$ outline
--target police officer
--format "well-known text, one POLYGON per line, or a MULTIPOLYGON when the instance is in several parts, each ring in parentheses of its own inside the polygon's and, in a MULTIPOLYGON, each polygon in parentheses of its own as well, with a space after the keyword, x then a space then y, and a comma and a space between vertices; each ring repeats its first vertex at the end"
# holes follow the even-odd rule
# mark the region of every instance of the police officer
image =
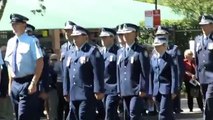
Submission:
POLYGON ((119 98, 117 94, 117 87, 116 72, 116 68, 117 52, 119 48, 115 43, 116 32, 112 29, 108 28, 103 28, 99 36, 101 38, 101 42, 104 47, 103 48, 102 52, 101 52, 104 58, 105 64, 104 76, 105 90, 105 96, 104 100, 105 110, 106 115, 105 116, 105 120, 119 120, 117 109, 119 101, 119 98))
MULTIPOLYGON (((62 65, 62 74, 61 79, 63 83, 63 85, 62 86, 60 81, 59 80, 57 85, 58 87, 59 100, 58 113, 58 120, 63 119, 63 111, 65 111, 65 118, 69 117, 68 113, 69 113, 69 84, 70 86, 69 80, 68 82, 66 78, 66 81, 64 81, 65 79, 62 78, 66 75, 63 75, 67 72, 65 72, 66 68, 66 57, 65 57, 67 53, 70 53, 67 51, 72 51, 74 47, 73 38, 71 36, 73 29, 73 25, 74 27, 75 23, 71 21, 67 21, 66 23, 65 21, 64 34, 65 32, 65 37, 67 41, 61 46, 61 56, 60 60, 62 65), (63 89, 63 93, 62 94, 60 89, 63 89)), ((72 114, 71 116, 73 116, 72 114)))
POLYGON ((29 24, 27 24, 25 31, 29 36, 33 36, 34 35, 35 27, 33 25, 29 24))
POLYGON ((213 110, 213 93, 212 95, 213 89, 213 78, 212 80, 213 74, 213 63, 212 65, 213 59, 212 60, 213 50, 213 16, 211 15, 203 15, 199 23, 199 24, 201 27, 203 34, 196 37, 195 40, 195 58, 197 67, 196 68, 196 76, 200 82, 201 84, 202 90, 205 100, 206 104, 205 107, 205 114, 204 119, 207 120, 212 120, 213 118, 213 114, 212 116, 213 110))
POLYGON ((64 74, 69 76, 65 76, 64 79, 65 79, 69 78, 70 84, 70 91, 69 91, 71 106, 74 111, 75 117, 78 120, 94 120, 95 118, 96 99, 99 100, 103 99, 104 95, 104 62, 103 57, 97 48, 87 43, 88 41, 88 31, 82 27, 78 26, 74 26, 71 36, 73 36, 75 47, 73 52, 69 52, 66 62, 66 66, 68 69, 68 74, 64 74))
MULTIPOLYGON (((153 45, 155 48, 153 55, 151 59, 151 63, 153 75, 153 86, 150 93, 153 95, 154 100, 157 104, 157 107, 159 107, 159 115, 158 119, 161 120, 174 120, 172 109, 172 98, 173 100, 176 96, 178 90, 177 71, 177 67, 174 63, 174 61, 170 54, 167 53, 168 41, 166 37, 162 36, 160 37, 156 37, 154 41, 153 45)), ((152 84, 152 82, 149 83, 152 84)))
MULTIPOLYGON (((176 65, 177 65, 178 79, 178 86, 179 84, 178 88, 180 88, 179 91, 176 96, 173 102, 174 102, 173 110, 175 113, 179 113, 184 111, 181 109, 180 94, 181 88, 184 72, 183 56, 180 51, 179 47, 176 45, 171 43, 173 42, 169 41, 169 46, 168 44, 167 53, 169 53, 171 55, 174 60, 176 65)), ((169 40, 169 29, 165 27, 161 26, 159 26, 155 34, 157 36, 164 36, 169 40)))
POLYGON ((122 25, 122 31, 119 33, 123 34, 123 38, 126 44, 125 46, 118 50, 117 67, 117 74, 118 92, 123 99, 124 105, 125 116, 125 120, 130 120, 128 119, 135 120, 139 120, 141 116, 142 108, 143 104, 143 100, 142 98, 146 96, 146 94, 148 87, 146 83, 147 81, 148 83, 148 76, 145 71, 145 70, 149 71, 149 61, 147 61, 148 56, 148 52, 143 48, 139 45, 136 42, 137 33, 139 29, 139 27, 133 24, 129 23, 126 23, 122 25))
MULTIPOLYGON (((65 21, 65 25, 64 29, 65 33, 65 37, 67 41, 67 42, 64 43, 61 47, 61 57, 60 59, 62 63, 63 74, 64 72, 64 71, 66 68, 65 69, 66 65, 66 61, 65 63, 66 59, 65 58, 66 54, 68 51, 73 49, 74 48, 73 39, 71 36, 73 30, 73 26, 76 24, 71 21, 67 21, 66 23, 65 21)), ((69 98, 68 94, 69 88, 68 84, 70 84, 66 81, 63 81, 63 93, 65 97, 65 99, 68 103, 69 102, 69 98)))
POLYGON ((37 109, 38 104, 37 83, 39 79, 41 74, 41 70, 43 67, 43 58, 41 50, 39 46, 36 41, 37 41, 37 39, 28 35, 25 33, 26 23, 29 19, 19 14, 11 14, 10 17, 13 30, 15 36, 8 40, 6 53, 5 57, 5 61, 7 64, 9 75, 9 93, 11 96, 14 106, 16 117, 17 120, 33 120, 38 119, 36 115, 39 113, 37 113, 38 107, 37 109))

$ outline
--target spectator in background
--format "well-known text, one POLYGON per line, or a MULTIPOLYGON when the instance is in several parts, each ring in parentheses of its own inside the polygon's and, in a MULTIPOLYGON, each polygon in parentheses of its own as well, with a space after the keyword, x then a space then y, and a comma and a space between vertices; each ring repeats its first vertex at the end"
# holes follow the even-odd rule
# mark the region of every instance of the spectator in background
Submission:
POLYGON ((47 110, 48 116, 50 120, 58 120, 58 114, 57 110, 58 106, 58 98, 56 86, 57 78, 57 74, 55 70, 54 71, 55 63, 57 60, 57 55, 55 54, 51 54, 49 58, 49 68, 48 73, 49 77, 48 81, 49 85, 48 97, 47 102, 47 107, 48 105, 47 110))
POLYGON ((5 54, 6 50, 6 46, 2 46, 1 48, 0 57, 1 69, 0 90, 0 106, 1 104, 0 113, 0 120, 13 120, 14 116, 13 115, 13 109, 11 101, 9 96, 8 95, 8 83, 9 81, 7 68, 5 63, 2 59, 2 58, 4 59, 5 54))
MULTIPOLYGON (((191 80, 195 80, 196 79, 195 76, 195 61, 193 59, 193 53, 190 49, 186 49, 188 50, 185 50, 184 54, 185 60, 184 58, 184 63, 185 71, 184 80, 186 88, 187 97, 188 103, 188 107, 191 113, 192 111, 193 113, 193 96, 191 94, 191 92, 190 92, 193 87, 195 87, 195 86, 191 84, 190 82, 191 80)), ((198 105, 202 112, 203 110, 203 104, 201 92, 200 90, 198 95, 197 100, 198 105)), ((201 87, 198 85, 196 87, 199 87, 198 89, 201 89, 199 88, 201 87)))

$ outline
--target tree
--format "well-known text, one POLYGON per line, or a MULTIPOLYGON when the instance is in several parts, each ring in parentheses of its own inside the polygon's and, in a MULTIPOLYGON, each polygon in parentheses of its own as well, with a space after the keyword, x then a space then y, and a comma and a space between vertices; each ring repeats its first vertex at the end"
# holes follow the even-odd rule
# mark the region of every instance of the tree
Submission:
POLYGON ((7 2, 7 0, 0 0, 0 21, 3 14, 3 12, 7 2))
POLYGON ((186 16, 186 18, 194 21, 198 21, 200 19, 198 19, 201 15, 206 14, 212 14, 213 12, 213 2, 211 2, 208 0, 175 0, 175 2, 172 0, 165 0, 166 3, 167 1, 167 5, 171 7, 174 11, 174 12, 179 13, 180 13, 186 16))

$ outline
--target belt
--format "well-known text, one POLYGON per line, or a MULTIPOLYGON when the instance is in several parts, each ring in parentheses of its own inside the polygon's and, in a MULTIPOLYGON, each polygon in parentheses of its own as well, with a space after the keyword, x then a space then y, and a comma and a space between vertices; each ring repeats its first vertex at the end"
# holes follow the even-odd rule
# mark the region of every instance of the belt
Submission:
POLYGON ((20 83, 29 82, 31 81, 34 75, 28 75, 23 77, 17 78, 13 78, 13 80, 20 83))

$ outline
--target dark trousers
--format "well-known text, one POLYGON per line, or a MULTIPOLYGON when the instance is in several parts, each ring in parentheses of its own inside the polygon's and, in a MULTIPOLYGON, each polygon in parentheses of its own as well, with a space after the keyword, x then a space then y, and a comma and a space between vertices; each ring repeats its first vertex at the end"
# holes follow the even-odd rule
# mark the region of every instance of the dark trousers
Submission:
POLYGON ((59 99, 58 104, 58 111, 57 109, 58 113, 58 120, 63 120, 63 113, 65 112, 65 118, 64 119, 66 119, 68 115, 69 111, 69 102, 66 102, 63 95, 63 83, 61 82, 57 82, 57 91, 59 99))
POLYGON ((96 109, 97 113, 96 111, 97 115, 96 113, 96 119, 99 120, 104 120, 105 116, 105 111, 104 104, 102 100, 96 100, 96 109))
POLYGON ((110 95, 106 95, 104 99, 105 111, 106 115, 105 116, 105 120, 119 120, 118 112, 117 112, 119 101, 119 97, 116 95, 112 95, 108 94, 110 95))
POLYGON ((156 99, 156 104, 159 111, 159 113, 158 120, 174 120, 173 112, 172 107, 173 106, 172 103, 171 94, 166 94, 166 95, 158 93, 159 94, 155 97, 156 99))
MULTIPOLYGON (((188 82, 185 82, 186 89, 187 97, 188 108, 191 110, 193 110, 193 106, 194 102, 193 104, 193 98, 190 92, 190 89, 191 91, 192 87, 195 87, 188 82)), ((196 97, 198 105, 201 110, 203 110, 203 101, 201 91, 199 91, 199 94, 197 98, 196 97)))
POLYGON ((205 107, 205 111, 204 120, 213 120, 213 83, 207 85, 206 94, 205 107))
POLYGON ((12 82, 11 96, 14 106, 15 113, 16 115, 16 119, 19 120, 39 120, 40 118, 38 110, 39 109, 38 106, 39 101, 38 98, 38 92, 35 93, 30 95, 28 93, 28 86, 29 86, 33 76, 31 76, 33 75, 17 79, 14 79, 12 82))
POLYGON ((201 84, 202 92, 204 101, 206 98, 206 93, 208 86, 208 84, 201 84))
POLYGON ((173 111, 178 112, 180 112, 181 108, 181 104, 180 95, 180 91, 175 95, 178 95, 174 98, 173 103, 174 103, 173 106, 173 111))
MULTIPOLYGON (((95 115, 96 103, 94 99, 92 100, 86 100, 72 101, 72 106, 71 110, 75 111, 74 112, 75 119, 74 120, 95 120, 95 115)), ((73 117, 74 116, 70 115, 70 120, 73 120, 73 117)))
POLYGON ((124 120, 139 120, 141 119, 141 115, 143 108, 143 99, 141 97, 135 96, 126 96, 128 97, 123 97, 124 109, 124 120))

